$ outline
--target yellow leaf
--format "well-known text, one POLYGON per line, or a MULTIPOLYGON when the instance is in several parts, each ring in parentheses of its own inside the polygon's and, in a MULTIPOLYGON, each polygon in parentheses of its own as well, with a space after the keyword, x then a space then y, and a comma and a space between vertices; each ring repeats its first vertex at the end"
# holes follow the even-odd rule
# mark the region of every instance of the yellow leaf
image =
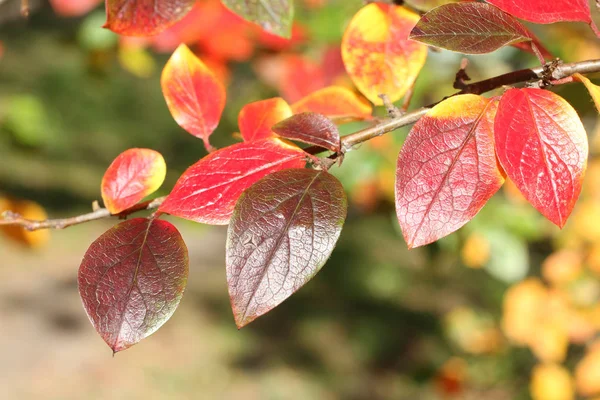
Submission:
POLYGON ((407 10, 403 7, 379 3, 371 3, 362 8, 353 18, 346 30, 342 42, 342 56, 346 69, 357 88, 372 102, 377 105, 383 104, 378 94, 386 94, 393 103, 402 97, 413 84, 425 62, 427 53, 427 47, 417 42, 408 40, 408 35, 419 19, 419 15, 407 10))
POLYGON ((555 364, 541 364, 534 367, 530 385, 530 389, 533 400, 570 400, 574 399, 574 389, 572 379, 568 371, 562 366, 555 364))
POLYGON ((575 377, 577 389, 581 395, 586 396, 596 395, 600 394, 600 345, 597 343, 591 347, 589 351, 585 356, 578 364, 575 371, 575 377))
POLYGON ((593 100, 598 111, 600 111, 600 87, 594 84, 586 77, 576 72, 573 76, 574 79, 583 83, 584 84, 593 100))
MULTIPOLYGON (((0 226, 0 231, 14 241, 32 248, 39 248, 43 246, 48 242, 50 235, 48 230, 28 231, 21 227, 9 225, 10 226, 0 226)), ((27 219, 38 220, 43 220, 47 219, 47 215, 44 209, 38 204, 32 201, 26 200, 16 200, 0 197, 0 215, 5 211, 11 211, 27 219)))
POLYGON ((461 257, 463 262, 467 267, 474 268, 481 268, 486 264, 490 257, 491 247, 490 243, 485 236, 474 233, 474 234, 469 235, 461 251, 461 257))

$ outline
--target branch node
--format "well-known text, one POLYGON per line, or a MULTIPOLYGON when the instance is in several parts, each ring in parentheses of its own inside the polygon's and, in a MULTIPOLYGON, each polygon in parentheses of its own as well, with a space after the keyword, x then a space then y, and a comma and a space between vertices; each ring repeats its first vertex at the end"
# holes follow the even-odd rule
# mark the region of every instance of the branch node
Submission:
POLYGON ((460 90, 464 90, 469 86, 466 82, 471 80, 471 79, 466 72, 466 69, 468 65, 469 61, 467 58, 462 58, 460 68, 457 72, 455 76, 455 80, 453 84, 453 88, 460 90))
POLYGON ((388 113, 388 114, 391 118, 395 118, 399 117, 404 113, 399 109, 392 103, 387 95, 383 93, 378 95, 378 96, 382 101, 388 113))

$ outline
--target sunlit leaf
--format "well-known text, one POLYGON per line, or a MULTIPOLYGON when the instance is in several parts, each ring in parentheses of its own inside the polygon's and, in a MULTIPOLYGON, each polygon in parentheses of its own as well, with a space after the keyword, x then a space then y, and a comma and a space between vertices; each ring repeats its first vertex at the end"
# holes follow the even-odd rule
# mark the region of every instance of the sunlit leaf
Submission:
POLYGON ((409 134, 398 158, 396 181, 396 208, 398 219, 406 242, 410 248, 424 245, 435 241, 457 230, 473 218, 503 183, 503 176, 497 165, 493 141, 493 123, 497 102, 473 95, 462 95, 449 98, 431 109, 413 128, 409 134))
POLYGON ((135 36, 151 36, 159 33, 184 17, 186 13, 190 11, 196 0, 106 0, 106 8, 107 20, 104 27, 122 35, 135 36))
POLYGON ((526 345, 536 338, 536 332, 543 308, 548 298, 547 289, 538 278, 529 278, 513 286, 505 292, 503 303, 503 315, 502 326, 504 333, 508 339, 519 345, 526 345))
POLYGON ((533 370, 530 387, 531 396, 533 400, 571 400, 575 399, 573 379, 566 368, 557 364, 548 363, 536 365, 533 370))
POLYGON ((247 20, 260 26, 265 30, 276 35, 287 38, 291 37, 292 26, 294 11, 293 0, 222 0, 223 4, 235 13, 247 20))
POLYGON ((499 161, 507 175, 515 184, 527 200, 540 212, 559 227, 563 227, 578 198, 587 162, 588 144, 585 130, 576 112, 568 102, 550 91, 531 88, 508 90, 501 98, 494 125, 496 150, 499 161))
POLYGON ((78 278, 80 296, 89 318, 98 333, 114 352, 125 350, 156 331, 172 316, 180 301, 187 282, 189 262, 187 248, 181 236, 175 227, 167 221, 135 218, 116 225, 94 241, 87 251, 80 266, 78 278))
POLYGON ((591 18, 591 11, 587 0, 487 0, 486 1, 498 7, 504 11, 518 18, 535 23, 544 24, 567 21, 579 21, 588 23, 597 34, 597 29, 591 18))
POLYGON ((312 278, 320 269, 329 257, 339 237, 346 215, 347 202, 343 188, 339 181, 327 172, 308 169, 289 169, 268 175, 242 194, 237 204, 229 226, 226 248, 227 279, 231 303, 236 323, 239 329, 277 306, 312 278))
MULTIPOLYGON (((32 248, 40 248, 46 245, 50 238, 50 234, 49 230, 43 230, 29 231, 20 226, 12 225, 4 225, 0 227, 0 232, 4 233, 9 238, 22 245, 32 248)), ((0 196, 0 216, 4 211, 9 211, 17 214, 24 218, 34 220, 46 220, 48 217, 44 208, 34 201, 12 199, 0 196)))
POLYGON ((597 110, 600 112, 600 87, 594 84, 585 76, 578 73, 575 73, 573 76, 574 79, 583 83, 588 91, 593 100, 597 110))
POLYGON ((393 101, 400 99, 413 84, 425 61, 427 53, 427 47, 414 41, 408 40, 408 35, 419 19, 418 15, 402 7, 380 3, 371 3, 362 8, 353 18, 347 28, 342 41, 342 55, 345 67, 357 88, 373 103, 379 105, 384 104, 378 95, 385 94, 393 101))
POLYGON ((340 151, 340 136, 337 126, 328 118, 320 114, 315 113, 305 112, 306 113, 297 114, 273 126, 273 131, 285 138, 300 141, 325 148, 335 152, 340 151))
POLYGON ((314 112, 322 114, 330 118, 339 119, 349 118, 362 119, 367 119, 371 117, 373 107, 366 100, 349 89, 341 86, 329 86, 312 93, 291 105, 293 113, 310 112, 314 112))
POLYGON ((240 112, 238 118, 239 129, 243 139, 248 142, 276 136, 271 129, 272 126, 292 115, 292 110, 286 101, 281 98, 274 98, 255 102, 245 105, 240 112))
POLYGON ((166 175, 166 164, 161 154, 151 149, 133 148, 121 153, 111 164, 106 171, 102 179, 101 188, 102 197, 105 205, 112 214, 116 214, 134 205, 148 195, 156 191, 162 184, 166 175))
POLYGON ((192 53, 186 45, 182 44, 175 51, 163 70, 161 78, 161 84, 163 93, 169 109, 174 119, 180 126, 193 135, 203 139, 207 149, 212 149, 209 142, 209 137, 217 126, 221 117, 225 105, 226 95, 225 89, 222 84, 205 65, 201 60, 192 53))
POLYGON ((589 349, 583 358, 579 362, 576 367, 575 374, 577 390, 581 395, 585 396, 600 395, 600 343, 596 342, 592 343, 589 349))
POLYGON ((479 54, 488 53, 504 46, 519 42, 531 40, 525 27, 515 18, 490 4, 470 2, 449 4, 438 7, 423 15, 410 34, 409 38, 430 45, 467 54, 479 54))
POLYGON ((272 138, 258 141, 240 143, 215 151, 188 168, 179 179, 174 188, 159 210, 179 217, 203 223, 221 225, 228 223, 234 208, 235 204, 242 192, 264 176, 273 172, 288 168, 300 168, 304 166, 306 154, 298 147, 285 143, 279 139, 272 138))

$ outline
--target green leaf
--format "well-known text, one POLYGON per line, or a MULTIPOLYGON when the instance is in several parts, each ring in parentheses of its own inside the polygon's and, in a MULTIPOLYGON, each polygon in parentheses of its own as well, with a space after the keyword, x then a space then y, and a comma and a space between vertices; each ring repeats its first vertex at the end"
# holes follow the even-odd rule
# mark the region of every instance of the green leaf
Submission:
POLYGON ((227 280, 232 308, 237 326, 241 328, 280 304, 311 279, 321 268, 329 257, 339 237, 347 213, 347 200, 341 183, 327 172, 308 169, 286 169, 266 176, 244 192, 238 201, 229 225, 226 247, 227 280))
POLYGON ((270 33, 287 38, 291 38, 291 31, 294 11, 293 0, 222 0, 223 4, 232 11, 247 20, 257 24, 270 33))

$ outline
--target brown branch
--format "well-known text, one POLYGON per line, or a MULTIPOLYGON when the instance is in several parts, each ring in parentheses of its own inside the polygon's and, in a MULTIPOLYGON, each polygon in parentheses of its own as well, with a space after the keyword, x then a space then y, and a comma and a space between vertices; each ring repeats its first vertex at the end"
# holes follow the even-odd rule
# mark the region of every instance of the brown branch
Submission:
MULTIPOLYGON (((541 67, 530 69, 522 69, 470 84, 465 84, 462 90, 452 95, 467 94, 482 94, 508 85, 523 84, 534 82, 539 82, 541 86, 563 81, 576 73, 587 74, 600 72, 600 59, 596 59, 567 64, 563 64, 558 61, 551 62, 541 67)), ((21 226, 28 230, 49 229, 60 229, 90 221, 114 216, 123 218, 138 211, 156 209, 165 200, 166 196, 141 203, 115 215, 111 214, 106 208, 99 208, 90 213, 69 218, 38 221, 26 219, 14 213, 7 211, 0 216, 0 225, 16 225, 21 226)), ((408 125, 414 124, 432 108, 438 102, 405 114, 378 122, 377 124, 343 137, 341 141, 342 152, 330 156, 329 160, 335 160, 357 145, 374 138, 408 125)), ((312 155, 327 151, 319 146, 312 146, 304 150, 312 155)))
POLYGON ((20 226, 27 230, 31 231, 43 229, 63 229, 70 226, 114 216, 115 217, 124 218, 133 213, 144 210, 150 210, 158 208, 166 198, 166 196, 165 196, 137 204, 134 206, 117 214, 111 214, 109 210, 105 208, 98 208, 90 213, 68 218, 57 219, 37 220, 32 220, 24 218, 18 214, 10 211, 5 211, 0 217, 0 226, 5 225, 15 225, 20 226))

